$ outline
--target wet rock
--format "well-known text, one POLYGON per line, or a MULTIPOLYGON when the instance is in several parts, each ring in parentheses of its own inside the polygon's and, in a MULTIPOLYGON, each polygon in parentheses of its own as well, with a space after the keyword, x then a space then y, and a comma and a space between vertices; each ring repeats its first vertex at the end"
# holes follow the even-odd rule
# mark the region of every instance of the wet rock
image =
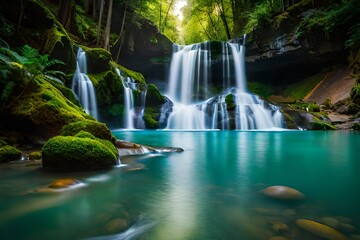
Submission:
POLYGON ((106 230, 110 233, 115 233, 120 232, 124 230, 128 227, 129 223, 127 219, 119 218, 118 218, 110 221, 105 227, 106 230))
POLYGON ((346 240, 347 238, 341 233, 333 228, 315 221, 304 219, 298 219, 297 221, 296 219, 296 224, 302 229, 313 234, 314 235, 318 237, 330 240, 346 240))
POLYGON ((272 230, 277 233, 284 232, 289 230, 289 226, 287 224, 279 222, 274 222, 272 225, 272 230))
POLYGON ((285 186, 271 186, 261 191, 263 194, 271 198, 285 200, 300 200, 305 198, 305 195, 299 191, 295 189, 285 186))
POLYGON ((288 238, 281 236, 273 236, 268 239, 269 240, 288 240, 288 238))
POLYGON ((62 189, 67 188, 81 184, 81 182, 75 179, 65 178, 63 179, 58 179, 52 182, 49 186, 49 188, 58 189, 62 189))
POLYGON ((133 155, 145 154, 150 153, 167 153, 178 152, 182 152, 185 151, 181 148, 175 147, 154 147, 143 145, 138 144, 121 140, 117 140, 116 143, 120 156, 133 155))

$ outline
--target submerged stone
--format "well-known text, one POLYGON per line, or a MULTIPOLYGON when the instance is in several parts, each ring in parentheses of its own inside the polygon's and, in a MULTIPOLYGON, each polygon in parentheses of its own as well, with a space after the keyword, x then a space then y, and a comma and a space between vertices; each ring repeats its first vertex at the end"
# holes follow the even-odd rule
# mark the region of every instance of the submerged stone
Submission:
POLYGON ((263 194, 267 196, 275 199, 288 200, 301 200, 305 198, 305 195, 299 191, 295 189, 285 186, 271 186, 261 191, 263 194))
POLYGON ((81 182, 75 179, 66 178, 64 179, 58 179, 52 182, 49 186, 49 188, 57 189, 61 189, 66 188, 80 184, 81 182))
POLYGON ((330 240, 347 240, 346 236, 341 233, 333 228, 328 226, 311 220, 303 219, 298 219, 297 221, 296 219, 296 224, 302 229, 307 231, 318 237, 330 240))

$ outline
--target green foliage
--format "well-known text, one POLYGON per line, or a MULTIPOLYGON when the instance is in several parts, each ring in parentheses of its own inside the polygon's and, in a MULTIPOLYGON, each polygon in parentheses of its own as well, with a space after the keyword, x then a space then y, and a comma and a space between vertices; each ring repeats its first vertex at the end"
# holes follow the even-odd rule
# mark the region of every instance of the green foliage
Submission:
POLYGON ((291 104, 291 107, 296 109, 303 110, 310 112, 320 112, 320 106, 318 104, 314 103, 298 102, 291 104))
POLYGON ((6 146, 0 147, 0 163, 8 162, 13 161, 20 160, 22 155, 22 152, 15 148, 11 146, 7 145, 6 146))
POLYGON ((271 96, 274 92, 273 88, 269 85, 264 84, 259 82, 250 82, 250 80, 247 84, 249 90, 254 93, 264 98, 267 98, 271 96))
POLYGON ((331 32, 332 32, 334 28, 339 27, 345 28, 348 33, 348 38, 346 42, 346 46, 352 46, 360 40, 360 25, 358 22, 358 17, 360 13, 360 4, 358 0, 343 0, 341 1, 329 4, 317 9, 307 11, 302 20, 300 24, 298 31, 298 35, 303 35, 307 33, 311 33, 313 31, 322 30, 327 38, 331 32))
POLYGON ((256 5, 252 12, 250 13, 248 17, 248 21, 243 32, 248 33, 252 31, 258 26, 264 23, 272 21, 271 20, 271 7, 269 2, 268 1, 264 1, 261 3, 256 5))
POLYGON ((8 145, 9 145, 9 144, 0 138, 0 147, 2 147, 8 145))
POLYGON ((359 105, 360 105, 360 83, 357 84, 351 89, 350 96, 353 102, 359 105))
POLYGON ((15 28, 11 22, 9 21, 0 13, 0 34, 1 36, 10 37, 14 35, 15 33, 15 28))
POLYGON ((64 126, 60 131, 60 135, 65 136, 73 136, 77 134, 81 131, 85 131, 89 133, 98 138, 110 141, 113 141, 113 136, 110 131, 108 127, 103 123, 91 120, 81 120, 83 121, 78 121, 64 126))
POLYGON ((360 122, 358 122, 354 123, 354 125, 352 127, 353 130, 360 131, 360 122))
POLYGON ((107 147, 112 143, 105 144, 100 141, 88 138, 83 138, 71 136, 58 136, 48 140, 42 149, 43 168, 46 168, 62 170, 90 170, 108 168, 116 164, 117 164, 117 156, 107 147))
POLYGON ((86 15, 84 10, 81 6, 77 5, 76 6, 76 14, 75 18, 76 24, 76 30, 79 35, 84 40, 91 41, 95 39, 96 39, 96 35, 97 23, 91 18, 87 16, 86 15))

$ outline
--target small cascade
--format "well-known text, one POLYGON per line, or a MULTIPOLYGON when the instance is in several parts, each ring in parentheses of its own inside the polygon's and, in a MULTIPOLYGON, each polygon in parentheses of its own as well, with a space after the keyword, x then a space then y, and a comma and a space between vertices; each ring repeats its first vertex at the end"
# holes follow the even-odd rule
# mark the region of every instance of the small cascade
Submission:
POLYGON ((79 47, 77 54, 77 63, 75 72, 74 76, 72 80, 72 87, 71 87, 74 92, 78 97, 80 103, 83 107, 86 113, 90 114, 96 119, 98 119, 98 114, 97 107, 95 90, 93 85, 87 74, 87 64, 86 53, 79 47))
POLYGON ((129 129, 135 129, 134 126, 134 103, 133 90, 136 89, 136 85, 133 79, 129 77, 125 77, 121 75, 120 69, 116 69, 116 73, 119 75, 122 80, 122 82, 124 90, 124 106, 125 108, 123 122, 124 128, 129 129))
POLYGON ((282 115, 279 108, 261 99, 257 96, 247 91, 246 83, 245 64, 245 36, 242 44, 225 42, 222 42, 217 52, 212 54, 211 50, 217 46, 212 47, 210 42, 195 44, 187 46, 182 46, 174 45, 170 69, 169 82, 169 87, 167 95, 174 103, 173 111, 168 120, 167 129, 238 129, 240 130, 282 128, 283 124, 282 115), (217 92, 211 92, 212 89, 221 89, 217 92))

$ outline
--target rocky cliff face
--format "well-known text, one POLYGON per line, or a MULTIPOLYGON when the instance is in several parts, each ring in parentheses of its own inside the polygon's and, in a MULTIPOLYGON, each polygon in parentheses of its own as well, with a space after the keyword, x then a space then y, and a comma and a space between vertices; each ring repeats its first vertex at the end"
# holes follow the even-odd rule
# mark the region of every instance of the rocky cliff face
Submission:
POLYGON ((290 83, 311 75, 325 67, 337 64, 346 64, 346 59, 348 55, 348 50, 344 48, 345 34, 339 31, 326 38, 323 33, 315 33, 305 37, 299 37, 297 32, 299 26, 295 23, 291 23, 283 26, 277 29, 270 25, 257 29, 248 36, 247 47, 247 55, 246 60, 249 79, 262 82, 270 82, 276 85, 281 85, 290 83))

